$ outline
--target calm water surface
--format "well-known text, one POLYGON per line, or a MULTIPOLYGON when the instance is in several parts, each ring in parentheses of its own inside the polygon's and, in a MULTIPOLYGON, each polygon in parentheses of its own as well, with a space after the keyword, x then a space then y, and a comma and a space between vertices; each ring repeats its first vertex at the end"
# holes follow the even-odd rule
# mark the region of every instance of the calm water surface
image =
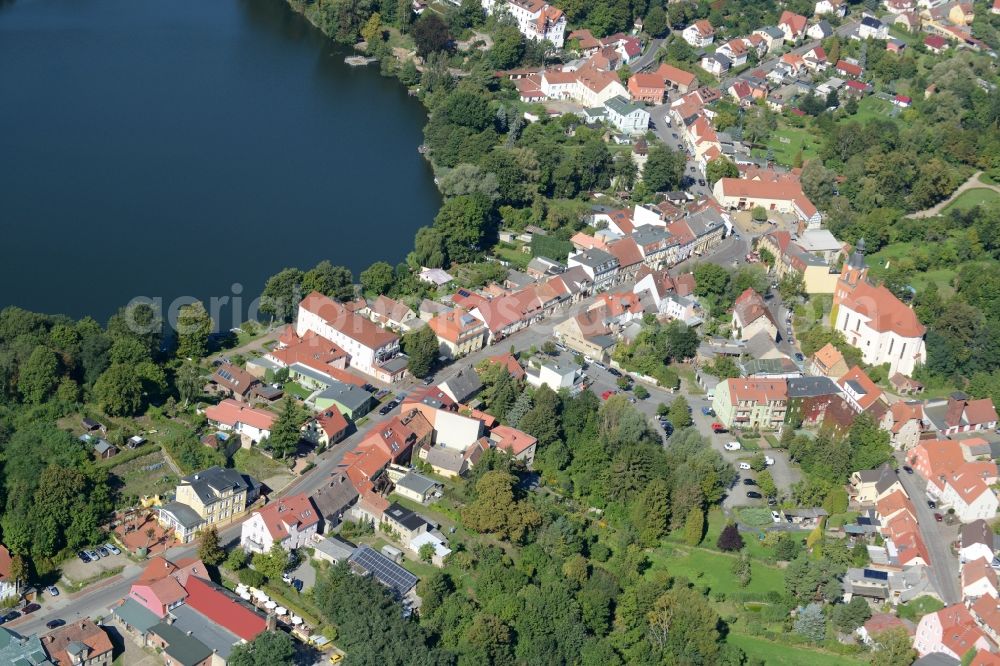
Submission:
MULTIPOLYGON (((310 267, 323 258, 359 272, 375 260, 400 261, 411 247, 415 229, 431 221, 440 202, 430 171, 416 150, 425 120, 423 108, 394 80, 381 77, 375 67, 354 69, 342 63, 345 55, 280 0, 23 0, 0 2, 0 308, 13 304, 38 311, 105 318, 135 296, 160 297, 166 303, 182 295, 206 299, 232 294, 232 284, 239 283, 246 301, 258 295, 267 277, 286 266, 310 267)), ((232 313, 224 310, 222 326, 231 326, 232 313)))

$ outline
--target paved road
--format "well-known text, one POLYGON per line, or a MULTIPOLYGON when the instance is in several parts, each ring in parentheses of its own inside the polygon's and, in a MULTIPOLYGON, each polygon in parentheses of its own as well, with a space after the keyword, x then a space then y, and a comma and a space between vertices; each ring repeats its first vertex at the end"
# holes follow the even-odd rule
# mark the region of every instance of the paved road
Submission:
POLYGON ((656 64, 656 57, 660 48, 665 41, 665 38, 659 38, 650 41, 645 52, 637 59, 628 65, 632 72, 638 72, 650 68, 656 64))
POLYGON ((980 177, 984 172, 978 171, 963 183, 946 199, 927 209, 910 214, 907 217, 916 219, 936 216, 964 192, 971 189, 987 189, 995 192, 1000 193, 1000 186, 986 183, 981 181, 980 177))
MULTIPOLYGON (((921 535, 928 549, 930 558, 929 575, 930 580, 945 604, 956 603, 961 600, 959 581, 959 565, 957 557, 952 553, 950 545, 959 536, 957 527, 936 522, 933 511, 927 505, 926 485, 923 479, 914 474, 902 473, 898 475, 902 485, 912 501, 917 514, 917 520, 921 535)), ((903 453, 897 453, 898 464, 903 465, 903 453)))

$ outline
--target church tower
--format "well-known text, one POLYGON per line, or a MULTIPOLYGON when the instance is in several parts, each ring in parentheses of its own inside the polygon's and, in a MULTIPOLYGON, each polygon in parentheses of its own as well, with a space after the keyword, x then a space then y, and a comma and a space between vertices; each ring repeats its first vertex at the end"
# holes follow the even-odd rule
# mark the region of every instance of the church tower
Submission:
POLYGON ((834 296, 834 305, 838 305, 846 295, 850 293, 861 281, 867 280, 868 270, 865 260, 865 243, 862 237, 857 243, 855 249, 843 266, 834 296))

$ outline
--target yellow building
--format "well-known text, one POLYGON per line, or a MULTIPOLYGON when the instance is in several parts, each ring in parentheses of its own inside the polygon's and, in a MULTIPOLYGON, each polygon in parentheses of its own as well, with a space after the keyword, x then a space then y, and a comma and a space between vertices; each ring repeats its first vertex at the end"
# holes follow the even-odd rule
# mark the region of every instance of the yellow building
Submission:
POLYGON ((221 523, 228 523, 245 512, 248 506, 256 500, 260 493, 261 484, 254 479, 235 470, 214 466, 208 469, 182 478, 176 489, 174 501, 163 505, 159 509, 159 523, 165 527, 173 528, 178 539, 184 542, 190 541, 197 532, 205 527, 221 523))

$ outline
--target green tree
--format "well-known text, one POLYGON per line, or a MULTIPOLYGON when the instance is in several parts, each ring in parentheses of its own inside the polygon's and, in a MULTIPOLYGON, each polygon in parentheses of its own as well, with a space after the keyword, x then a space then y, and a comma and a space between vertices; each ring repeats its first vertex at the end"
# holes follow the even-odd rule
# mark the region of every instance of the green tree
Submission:
POLYGON ((30 573, 30 569, 28 564, 24 557, 19 554, 15 554, 11 556, 9 572, 9 579, 14 582, 15 591, 19 590, 21 585, 29 580, 30 573))
POLYGON ((177 321, 177 357, 182 358, 200 359, 206 355, 208 341, 213 325, 212 320, 201 301, 196 301, 180 308, 177 321))
POLYGON ((761 493, 766 497, 777 497, 777 487, 771 474, 770 470, 764 469, 757 474, 757 483, 761 493))
POLYGON ((492 234, 492 211, 490 201, 480 193, 466 196, 459 196, 445 201, 434 221, 434 227, 440 234, 447 249, 447 256, 456 261, 469 261, 478 256, 485 242, 492 234))
POLYGON ((744 540, 735 523, 730 523, 725 526, 720 534, 716 544, 718 549, 724 552, 729 552, 738 551, 742 549, 744 545, 744 540))
POLYGON ((525 40, 515 24, 501 24, 493 31, 493 46, 488 53, 490 63, 495 69, 503 70, 515 67, 521 60, 525 51, 525 40))
POLYGON ((683 395, 678 395, 671 404, 667 417, 676 430, 688 427, 693 423, 688 402, 683 395))
POLYGON ((659 663, 691 663, 714 664, 719 651, 721 636, 719 630, 720 619, 703 594, 689 586, 676 586, 657 599, 647 615, 648 628, 647 637, 654 648, 661 656, 659 663))
POLYGON ((913 642, 906 629, 902 627, 893 629, 875 634, 872 638, 877 646, 872 655, 871 660, 872 666, 908 666, 914 662, 918 655, 913 646, 913 642))
POLYGON ((733 162, 727 158, 723 157, 717 157, 709 162, 706 168, 706 178, 712 186, 722 178, 738 178, 740 174, 739 170, 733 162))
POLYGON ((382 32, 381 17, 379 13, 375 11, 369 18, 365 24, 361 29, 360 33, 363 40, 369 44, 369 48, 372 49, 376 41, 381 41, 382 37, 382 32))
POLYGON ((261 588, 266 582, 266 578, 261 572, 254 569, 244 568, 238 571, 238 578, 241 583, 250 587, 261 588))
POLYGON ((658 37, 666 33, 668 26, 666 11, 659 5, 653 5, 650 9, 643 21, 643 30, 652 37, 658 37))
POLYGON ((101 409, 110 416, 130 416, 138 414, 144 405, 142 380, 136 375, 133 369, 123 365, 112 365, 99 377, 94 386, 94 394, 101 409))
POLYGON ((816 603, 811 603, 799 610, 798 615, 794 624, 794 628, 796 632, 811 641, 816 642, 822 641, 826 634, 826 619, 823 613, 823 605, 816 603))
POLYGON ((410 33, 415 42, 418 55, 425 58, 431 53, 446 50, 450 44, 451 38, 446 24, 436 12, 423 12, 412 26, 410 33))
MULTIPOLYGON (((289 317, 294 313, 302 296, 312 292, 317 291, 332 298, 343 301, 352 299, 354 295, 353 274, 347 267, 332 264, 328 260, 324 260, 301 276, 301 285, 298 291, 281 295, 288 298, 287 302, 291 310, 289 317)), ((289 278, 290 282, 294 275, 289 278)))
POLYGON ((18 390, 27 402, 38 404, 44 402, 56 388, 58 383, 59 360, 56 354, 49 348, 39 345, 34 348, 27 360, 21 368, 18 380, 18 390))
POLYGON ((201 532, 199 539, 198 556, 205 564, 212 566, 217 566, 226 558, 225 550, 221 547, 217 530, 213 525, 201 532))
POLYGON ((778 284, 778 291, 782 298, 786 303, 790 303, 806 295, 804 280, 801 272, 797 271, 790 271, 783 276, 778 284))
POLYGON ((296 268, 286 268, 268 279, 260 298, 260 311, 269 314, 279 321, 290 322, 295 313, 303 295, 303 272, 296 268))
POLYGON ((286 569, 288 565, 288 554, 280 544, 275 542, 269 552, 265 553, 258 553, 253 556, 252 560, 253 568, 270 580, 279 580, 286 569))
POLYGON ((448 265, 447 249, 444 236, 440 230, 432 227, 421 227, 416 233, 413 250, 408 257, 408 262, 415 267, 422 267, 439 268, 448 265))
POLYGON ((247 563, 248 557, 246 552, 243 548, 238 546, 230 552, 226 559, 226 566, 232 571, 239 571, 245 567, 247 563))
POLYGON ((295 643, 289 634, 282 631, 265 631, 249 642, 238 645, 233 649, 227 662, 233 666, 292 666, 295 662, 295 643))
POLYGON ((434 545, 430 543, 426 543, 421 545, 418 551, 418 556, 423 562, 430 563, 436 553, 434 545))
POLYGON ((833 608, 832 617, 834 624, 842 631, 849 634, 869 620, 872 614, 871 609, 866 600, 862 597, 853 597, 850 603, 842 604, 838 604, 833 608))
POLYGON ((768 215, 767 210, 760 206, 754 206, 751 212, 751 216, 753 220, 759 222, 763 222, 768 219, 768 215))
POLYGON ((437 338, 433 330, 428 326, 424 326, 416 330, 408 332, 402 337, 402 348, 409 358, 408 369, 413 376, 420 378, 426 377, 430 374, 439 355, 439 346, 437 338))
POLYGON ((647 160, 643 170, 643 180, 648 192, 659 192, 679 189, 684 174, 685 160, 683 154, 672 150, 664 145, 657 144, 649 149, 647 160))
POLYGON ((361 273, 360 278, 362 288, 365 293, 372 296, 377 296, 389 293, 395 281, 395 274, 392 266, 383 260, 372 264, 371 266, 361 273))
POLYGON ((475 488, 476 499, 461 511, 463 524, 469 528, 478 532, 490 533, 512 541, 520 541, 529 530, 539 525, 542 518, 535 509, 525 501, 515 499, 514 489, 517 482, 517 478, 505 471, 487 471, 478 481, 475 488))
POLYGON ((286 395, 282 402, 282 409, 272 425, 270 435, 263 444, 277 458, 284 458, 295 451, 301 438, 301 428, 308 416, 305 411, 292 396, 286 395))
POLYGON ((202 388, 204 384, 202 374, 200 369, 195 363, 184 363, 176 370, 175 381, 175 386, 184 407, 188 405, 191 400, 201 395, 202 388))
POLYGON ((731 570, 741 587, 746 588, 749 584, 752 577, 752 559, 748 551, 744 549, 739 554, 733 562, 731 570))
POLYGON ((699 505, 690 509, 685 521, 684 530, 684 539, 685 543, 691 546, 699 545, 703 537, 705 522, 704 512, 699 505))
POLYGON ((631 509, 631 521, 638 533, 640 542, 644 547, 653 547, 658 543, 659 539, 666 535, 670 520, 670 505, 669 500, 670 488, 664 479, 654 478, 640 494, 631 509))

